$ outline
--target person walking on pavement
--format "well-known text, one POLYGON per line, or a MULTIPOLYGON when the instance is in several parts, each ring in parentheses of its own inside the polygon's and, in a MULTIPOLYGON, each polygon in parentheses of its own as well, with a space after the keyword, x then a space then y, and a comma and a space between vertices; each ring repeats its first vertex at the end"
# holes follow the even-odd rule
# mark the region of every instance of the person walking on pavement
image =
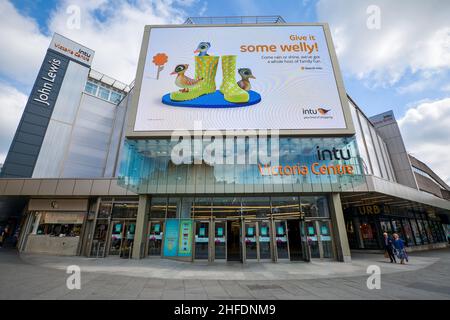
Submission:
POLYGON ((397 233, 394 233, 393 236, 394 238, 393 245, 395 252, 396 256, 400 259, 400 263, 402 264, 406 264, 404 262, 406 258, 406 261, 408 261, 408 259, 404 244, 404 242, 399 236, 397 233))
POLYGON ((389 236, 387 232, 384 232, 383 235, 383 244, 385 252, 385 256, 386 258, 389 257, 391 263, 396 263, 396 259, 393 250, 393 239, 389 236))

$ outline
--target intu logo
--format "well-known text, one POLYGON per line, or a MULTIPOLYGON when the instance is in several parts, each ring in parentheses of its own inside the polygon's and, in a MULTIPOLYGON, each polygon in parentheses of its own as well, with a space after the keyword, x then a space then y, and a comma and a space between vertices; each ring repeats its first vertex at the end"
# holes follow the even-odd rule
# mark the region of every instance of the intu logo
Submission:
POLYGON ((81 49, 79 49, 79 54, 80 54, 89 58, 90 58, 91 54, 90 54, 87 52, 81 49))
POLYGON ((309 108, 307 109, 302 109, 304 115, 324 115, 328 114, 331 110, 332 109, 319 108, 315 109, 309 108))
POLYGON ((338 149, 334 147, 331 150, 327 149, 323 149, 322 151, 318 145, 316 148, 318 160, 350 160, 351 158, 351 153, 349 149, 338 149))

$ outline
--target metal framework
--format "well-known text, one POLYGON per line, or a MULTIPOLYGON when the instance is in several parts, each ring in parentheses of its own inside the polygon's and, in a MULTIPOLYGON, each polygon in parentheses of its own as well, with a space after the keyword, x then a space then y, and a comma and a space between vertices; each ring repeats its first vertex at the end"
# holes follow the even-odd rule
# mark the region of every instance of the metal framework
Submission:
POLYGON ((212 17, 189 17, 183 24, 265 24, 281 24, 287 22, 280 16, 277 15, 273 16, 234 16, 212 17))

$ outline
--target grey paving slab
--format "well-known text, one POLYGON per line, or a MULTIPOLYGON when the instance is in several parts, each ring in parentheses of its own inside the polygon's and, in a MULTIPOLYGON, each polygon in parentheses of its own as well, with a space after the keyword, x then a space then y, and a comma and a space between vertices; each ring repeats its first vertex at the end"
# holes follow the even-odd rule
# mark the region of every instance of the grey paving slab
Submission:
POLYGON ((0 299, 190 299, 194 300, 259 299, 296 299, 300 300, 319 299, 386 299, 390 300, 403 299, 450 299, 450 249, 411 254, 410 264, 405 266, 386 263, 378 255, 355 255, 351 264, 322 261, 294 264, 285 263, 275 264, 251 264, 245 265, 233 263, 209 264, 205 263, 199 264, 180 263, 175 261, 151 260, 128 261, 122 258, 90 259, 79 257, 21 256, 14 251, 0 250, 0 299), (67 275, 64 268, 72 264, 79 264, 82 270, 81 281, 81 290, 69 290, 66 286, 67 275), (381 290, 369 290, 366 284, 367 278, 366 267, 371 264, 381 264, 381 290))

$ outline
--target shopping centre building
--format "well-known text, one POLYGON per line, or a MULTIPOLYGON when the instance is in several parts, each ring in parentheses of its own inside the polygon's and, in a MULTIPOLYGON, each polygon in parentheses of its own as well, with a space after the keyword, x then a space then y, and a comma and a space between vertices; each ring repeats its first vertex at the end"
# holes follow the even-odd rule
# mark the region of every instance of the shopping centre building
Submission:
POLYGON ((96 52, 56 33, 45 56, 1 172, 0 187, 0 223, 10 231, 9 241, 21 252, 96 257, 118 256, 124 258, 168 258, 186 261, 309 261, 316 258, 350 262, 352 250, 381 250, 383 231, 400 233, 410 251, 446 247, 450 213, 450 187, 423 162, 408 154, 392 110, 370 117, 346 94, 327 24, 286 24, 281 17, 233 17, 229 18, 189 18, 185 25, 145 27, 135 84, 127 85, 90 68, 96 52), (275 55, 276 45, 257 44, 271 32, 278 38, 295 32, 295 40, 304 39, 294 51, 317 56, 275 55), (242 34, 251 35, 255 42, 240 46, 239 58, 231 58, 232 44, 219 44, 213 36, 242 31, 238 28, 247 28, 242 34), (221 87, 221 91, 202 92, 208 86, 216 87, 202 72, 214 75, 218 85, 231 80, 251 81, 253 90, 221 87), (202 85, 164 95, 170 86, 181 83, 184 72, 202 85), (211 46, 210 55, 203 55, 195 42, 191 51, 186 39, 198 36, 211 46), (294 63, 299 73, 283 81, 284 73, 294 63), (176 56, 175 51, 160 38, 184 52, 176 56), (245 68, 254 72, 254 78, 245 77, 245 68), (298 95, 286 100, 289 89, 298 95), (186 61, 193 65, 186 73, 186 61), (168 41, 177 35, 179 41, 168 41), (194 58, 193 50, 201 54, 194 58))

